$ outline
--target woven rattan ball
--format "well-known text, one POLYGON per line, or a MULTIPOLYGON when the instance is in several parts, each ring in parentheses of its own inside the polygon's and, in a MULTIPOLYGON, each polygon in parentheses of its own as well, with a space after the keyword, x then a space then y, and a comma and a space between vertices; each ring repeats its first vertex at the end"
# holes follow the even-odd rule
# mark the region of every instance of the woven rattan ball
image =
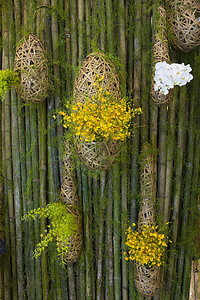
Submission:
POLYGON ((100 53, 92 53, 86 57, 83 62, 75 81, 74 89, 73 98, 74 103, 80 102, 84 103, 86 98, 91 97, 97 93, 97 86, 93 85, 96 80, 96 76, 104 77, 100 84, 105 89, 103 90, 109 92, 112 97, 116 99, 117 102, 121 95, 119 85, 119 77, 115 67, 112 62, 107 60, 104 54, 100 53))
POLYGON ((154 79, 155 73, 155 65, 157 62, 161 62, 165 61, 170 64, 169 50, 167 37, 166 26, 166 13, 165 9, 161 6, 159 6, 158 11, 158 18, 157 20, 155 37, 153 53, 153 61, 154 59, 153 66, 152 75, 151 90, 150 92, 153 103, 157 105, 158 106, 165 105, 163 104, 168 105, 173 97, 174 89, 170 89, 168 94, 166 95, 161 94, 159 91, 155 91, 154 88, 155 83, 154 79))
POLYGON ((194 49, 200 45, 200 4, 198 0, 180 0, 182 1, 174 0, 169 0, 165 3, 167 4, 167 17, 170 29, 172 44, 179 49, 185 52, 188 52, 194 49))
MULTIPOLYGON (((152 227, 156 225, 155 218, 155 207, 154 203, 156 194, 155 173, 155 169, 153 160, 153 156, 151 153, 150 146, 146 143, 142 147, 141 164, 141 174, 140 178, 141 194, 141 202, 138 219, 138 231, 142 232, 144 225, 152 227)), ((139 293, 144 296, 149 297, 154 295, 156 291, 159 287, 160 277, 160 268, 156 266, 150 268, 141 264, 141 263, 135 260, 134 269, 134 279, 136 287, 139 293)))
POLYGON ((27 37, 23 38, 16 52, 15 56, 14 67, 14 71, 18 73, 20 78, 20 85, 16 89, 18 94, 20 98, 27 102, 39 103, 43 101, 47 97, 50 83, 49 80, 49 73, 47 57, 46 52, 42 43, 37 37, 31 34, 27 37))
MULTIPOLYGON (((86 57, 80 69, 77 77, 75 81, 74 91, 73 98, 73 103, 75 104, 79 102, 85 103, 88 98, 92 100, 92 96, 97 94, 97 88, 94 84, 97 76, 103 78, 100 84, 104 92, 109 92, 116 101, 118 101, 121 99, 121 95, 119 85, 119 77, 117 73, 116 69, 112 63, 106 59, 105 55, 100 53, 92 53, 86 57)), ((79 158, 85 165, 89 169, 101 169, 105 170, 112 164, 119 153, 121 148, 121 141, 105 140, 98 142, 89 142, 81 141, 79 137, 74 136, 74 142, 79 158)))

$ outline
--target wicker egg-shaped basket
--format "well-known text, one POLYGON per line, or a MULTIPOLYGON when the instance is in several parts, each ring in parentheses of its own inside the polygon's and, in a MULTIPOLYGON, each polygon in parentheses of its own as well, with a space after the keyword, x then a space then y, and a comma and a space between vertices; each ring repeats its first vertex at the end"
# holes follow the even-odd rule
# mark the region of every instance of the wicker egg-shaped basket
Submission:
MULTIPOLYGON (((145 225, 150 227, 156 225, 155 216, 155 209, 154 204, 156 192, 155 175, 155 170, 153 161, 153 157, 150 153, 148 144, 144 144, 142 151, 143 158, 142 162, 140 182, 141 188, 141 204, 138 219, 138 231, 141 232, 145 225)), ((160 267, 157 266, 149 267, 143 265, 139 262, 135 260, 134 267, 134 278, 135 284, 137 289, 140 294, 146 297, 150 297, 154 295, 159 287, 160 281, 160 267)))
POLYGON ((158 91, 155 91, 154 88, 155 83, 154 79, 155 73, 155 65, 156 63, 165 61, 169 64, 170 63, 169 50, 167 37, 166 24, 166 13, 165 9, 161 6, 159 6, 158 11, 158 18, 156 28, 155 38, 153 52, 153 61, 154 59, 153 66, 152 75, 151 90, 150 92, 153 103, 157 105, 158 106, 164 105, 168 105, 173 97, 174 89, 170 89, 168 94, 164 95, 158 91))
POLYGON ((82 248, 83 242, 82 223, 77 193, 76 178, 75 168, 73 158, 73 150, 72 145, 69 140, 65 145, 65 151, 63 161, 63 167, 62 178, 61 191, 60 195, 63 203, 65 203, 67 211, 74 216, 77 223, 78 227, 77 233, 73 236, 69 238, 68 243, 68 251, 64 254, 64 258, 65 262, 76 262, 80 255, 82 248))
MULTIPOLYGON (((86 103, 86 100, 91 99, 92 102, 96 100, 92 100, 92 96, 97 94, 97 88, 94 84, 97 76, 103 78, 100 84, 104 92, 109 92, 112 96, 115 101, 120 101, 121 95, 119 85, 119 77, 116 70, 115 66, 110 61, 106 59, 105 55, 101 53, 92 53, 85 58, 77 76, 75 81, 73 97, 73 104, 76 104, 77 102, 86 103)), ((105 140, 98 142, 89 142, 81 141, 80 138, 74 135, 74 142, 79 158, 85 165, 89 169, 100 169, 105 170, 112 164, 119 153, 121 148, 121 142, 114 140, 105 140)))
POLYGON ((47 97, 50 84, 49 75, 49 70, 48 66, 47 55, 43 45, 40 39, 35 36, 31 34, 27 37, 25 37, 21 40, 20 45, 17 49, 15 55, 14 67, 14 71, 18 73, 20 78, 20 85, 16 89, 18 94, 21 99, 26 102, 39 103, 43 101, 47 97))
POLYGON ((200 2, 197 0, 167 0, 166 3, 167 13, 167 17, 171 34, 172 44, 179 49, 185 52, 188 52, 194 49, 200 45, 200 2))

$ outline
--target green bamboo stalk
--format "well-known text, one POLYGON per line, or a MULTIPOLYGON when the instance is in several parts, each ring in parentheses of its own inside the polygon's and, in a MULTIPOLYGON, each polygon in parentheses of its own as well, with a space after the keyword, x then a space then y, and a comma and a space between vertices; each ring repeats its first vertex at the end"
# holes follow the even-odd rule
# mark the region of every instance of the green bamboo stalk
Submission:
POLYGON ((149 83, 149 78, 147 78, 147 63, 145 58, 148 50, 149 50, 149 41, 151 37, 150 34, 150 28, 149 19, 147 13, 147 4, 148 4, 146 0, 144 0, 142 6, 142 23, 143 29, 141 35, 142 33, 142 86, 141 105, 142 109, 141 122, 141 137, 142 141, 147 141, 148 139, 148 125, 149 105, 149 86, 148 81, 149 83))
POLYGON ((86 274, 86 298, 88 299, 92 299, 92 244, 90 228, 90 221, 89 216, 90 212, 89 195, 90 191, 88 189, 88 179, 85 166, 82 169, 82 181, 83 197, 82 202, 83 200, 83 208, 84 226, 84 230, 85 254, 86 274))
POLYGON ((84 28, 84 1, 82 0, 78 0, 78 55, 79 63, 80 65, 82 61, 84 56, 84 33, 85 35, 84 28))
MULTIPOLYGON (((31 142, 30 121, 30 112, 29 107, 25 107, 25 115, 26 137, 26 168, 27 178, 25 195, 26 195, 25 199, 24 208, 24 214, 33 209, 34 205, 32 195, 32 170, 31 149, 31 142)), ((27 248, 25 249, 25 253, 27 253, 28 257, 26 258, 26 262, 27 288, 27 295, 28 299, 34 299, 35 297, 35 285, 34 281, 35 275, 35 263, 32 258, 34 249, 35 241, 34 236, 35 238, 34 231, 34 225, 33 221, 30 220, 28 224, 28 230, 25 245, 27 248)))
MULTIPOLYGON (((24 283, 23 262, 23 247, 21 225, 21 176, 20 164, 19 145, 19 135, 18 120, 17 99, 16 92, 14 88, 11 91, 11 117, 12 127, 11 131, 12 153, 13 185, 13 197, 15 221, 16 235, 16 251, 17 269, 17 273, 18 283, 17 281, 18 289, 18 299, 22 299, 24 296, 24 289, 25 281, 24 283)), ((11 10, 9 21, 11 25, 9 33, 9 52, 10 66, 13 66, 14 60, 14 55, 13 50, 15 45, 14 30, 14 21, 12 12, 14 9, 14 5, 10 6, 11 10)))
POLYGON ((106 22, 105 9, 105 5, 104 0, 100 0, 100 4, 99 5, 100 7, 99 12, 100 34, 100 49, 103 50, 106 48, 106 39, 105 35, 106 29, 106 22))
MULTIPOLYGON (((127 199, 128 177, 128 169, 127 154, 128 156, 127 149, 127 143, 126 141, 122 149, 121 158, 121 166, 122 164, 121 173, 122 171, 121 180, 121 186, 122 208, 121 220, 122 236, 122 254, 121 252, 122 260, 122 299, 128 299, 128 263, 125 259, 123 254, 126 250, 125 241, 126 241, 125 232, 126 226, 128 219, 128 208, 127 199)), ((127 57, 126 40, 126 23, 125 14, 126 12, 124 0, 120 0, 118 4, 118 11, 119 33, 119 55, 121 62, 121 88, 123 95, 126 95, 126 61, 127 57)))
MULTIPOLYGON (((193 206, 197 207, 198 195, 197 187, 199 179, 199 168, 200 156, 199 152, 200 142, 200 136, 199 129, 196 133, 195 141, 194 158, 194 169, 193 174, 191 191, 190 202, 189 218, 188 221, 190 227, 193 228, 193 217, 194 213, 193 206)), ((189 295, 190 286, 191 272, 192 251, 191 247, 188 247, 185 252, 184 263, 184 267, 182 283, 182 298, 184 299, 188 299, 189 295)), ((198 122, 200 121, 197 121, 196 128, 198 128, 198 122)), ((198 109, 197 111, 197 117, 199 114, 198 109)), ((199 109, 199 104, 198 107, 199 109)))
POLYGON ((106 7, 107 25, 107 48, 108 48, 110 53, 113 54, 115 53, 114 46, 114 38, 113 40, 114 32, 114 22, 113 18, 112 3, 113 3, 112 0, 107 0, 105 3, 106 7))
MULTIPOLYGON (((47 122, 47 112, 46 101, 44 101, 38 105, 38 125, 39 147, 39 169, 40 191, 40 207, 44 207, 47 201, 47 197, 46 193, 47 189, 47 150, 46 152, 47 146, 47 136, 46 132, 47 122)), ((42 279, 42 289, 43 299, 46 300, 49 298, 49 283, 48 272, 47 255, 44 251, 41 255, 42 279)), ((45 17, 46 16, 42 17, 38 12, 37 19, 37 32, 40 37, 39 26, 41 25, 42 31, 43 29, 45 33, 44 27, 47 21, 45 17)), ((40 222, 41 226, 41 232, 44 232, 46 228, 46 222, 43 218, 40 222)), ((38 1, 38 5, 48 5, 48 0, 44 0, 42 4, 41 1, 38 1)), ((45 34, 44 37, 45 39, 45 34)))
MULTIPOLYGON (((156 105, 155 106, 151 100, 150 103, 150 139, 152 147, 153 150, 157 150, 157 144, 158 126, 158 107, 156 105)), ((153 13, 153 21, 154 19, 153 26, 153 40, 154 42, 155 24, 155 17, 156 7, 157 1, 153 1, 154 6, 153 13)))
MULTIPOLYGON (((33 181, 32 182, 32 193, 34 201, 34 209, 37 209, 40 205, 40 189, 38 163, 39 154, 38 151, 38 133, 37 126, 38 128, 37 119, 37 110, 35 106, 31 106, 29 111, 30 113, 30 125, 31 123, 30 130, 31 132, 30 137, 31 149, 32 149, 31 153, 32 171, 31 169, 33 181)), ((37 286, 35 290, 36 294, 35 296, 37 299, 41 299, 42 294, 41 277, 41 258, 39 257, 36 259, 34 259, 35 269, 35 275, 37 286)), ((37 218, 34 222, 35 244, 36 246, 40 241, 40 222, 37 218)))
MULTIPOLYGON (((2 175, 1 175, 0 176, 0 238, 5 242, 4 230, 5 228, 3 212, 3 208, 4 188, 3 179, 2 175)), ((4 293, 3 289, 4 285, 3 266, 3 260, 1 256, 0 258, 0 299, 3 299, 3 295, 4 293)), ((1 159, 1 163, 2 161, 2 153, 0 153, 1 159)), ((2 174, 2 170, 0 170, 0 174, 1 174, 2 174)), ((2 140, 2 133, 1 135, 1 142, 2 140)), ((1 144, 1 150, 2 148, 2 141, 1 144)))
MULTIPOLYGON (((187 120, 185 115, 186 109, 186 88, 185 86, 181 88, 180 93, 179 115, 178 117, 179 121, 178 128, 178 135, 177 150, 178 148, 176 160, 175 185, 174 190, 173 209, 172 220, 173 224, 172 235, 172 246, 174 250, 176 246, 178 232, 179 216, 180 203, 182 179, 183 163, 184 156, 185 138, 185 129, 187 124, 187 120)), ((167 279, 167 287, 168 293, 174 294, 173 293, 172 281, 173 271, 176 265, 175 262, 175 252, 171 250, 169 258, 169 267, 167 279)))
POLYGON ((86 33, 86 46, 87 52, 88 54, 91 50, 91 4, 90 0, 85 0, 85 15, 86 29, 85 27, 86 33))
POLYGON ((104 236, 104 224, 105 204, 105 188, 106 176, 105 172, 106 171, 102 172, 100 179, 100 194, 99 213, 101 217, 100 216, 98 224, 99 226, 98 240, 97 249, 97 276, 96 291, 97 289, 96 299, 100 300, 101 299, 102 299, 104 293, 103 282, 103 258, 104 242, 103 244, 104 236))
MULTIPOLYGON (((12 165, 11 142, 11 126, 10 122, 11 118, 11 113, 10 108, 11 104, 10 99, 10 93, 8 93, 4 103, 5 107, 5 153, 5 174, 7 191, 8 203, 9 218, 10 240, 11 253, 12 269, 12 282, 13 280, 12 295, 13 299, 17 299, 17 270, 16 255, 15 257, 16 252, 15 229, 15 224, 13 219, 14 213, 13 199, 12 176, 12 165)), ((2 67, 6 69, 9 68, 9 53, 8 55, 9 47, 8 43, 9 39, 9 34, 8 30, 9 30, 8 24, 9 24, 10 11, 8 3, 2 3, 2 19, 3 25, 2 23, 3 28, 2 32, 4 43, 3 48, 4 46, 4 64, 2 67)))
POLYGON ((78 51, 77 28, 77 10, 76 1, 72 0, 70 0, 70 15, 71 21, 70 25, 71 33, 71 58, 72 56, 71 63, 72 61, 72 66, 74 69, 72 72, 72 81, 74 84, 75 75, 75 71, 74 71, 77 66, 78 51))
MULTIPOLYGON (((2 128, 1 126, 2 132, 2 170, 4 189, 4 198, 5 220, 5 232, 6 230, 5 241, 6 247, 10 247, 10 236, 9 219, 8 204, 8 200, 6 188, 7 181, 6 180, 6 166, 4 162, 5 162, 6 158, 5 135, 5 103, 6 102, 2 103, 2 128)), ((4 284, 2 287, 4 294, 5 299, 11 300, 11 291, 10 287, 11 283, 11 260, 10 253, 7 253, 4 257, 4 264, 2 264, 3 270, 2 269, 3 274, 2 274, 4 282, 4 284)), ((8 65, 8 53, 7 49, 8 45, 4 42, 4 38, 7 38, 8 34, 7 29, 2 23, 2 37, 3 41, 2 58, 2 70, 6 69, 8 65)), ((2 22, 7 22, 6 21, 6 16, 2 7, 2 22)), ((7 97, 5 100, 6 101, 7 97)))
MULTIPOLYGON (((39 128, 38 132, 39 134, 39 167, 40 189, 40 207, 44 207, 46 203, 46 192, 47 188, 46 181, 47 172, 46 159, 47 159, 46 154, 46 135, 45 131, 46 127, 46 102, 42 102, 38 108, 39 128)), ((47 258, 46 253, 43 252, 41 255, 42 269, 42 278, 43 298, 46 300, 48 299, 48 275, 47 262, 47 258)), ((41 230, 43 233, 46 228, 46 224, 45 221, 41 219, 41 230)))
MULTIPOLYGON (((190 116, 189 121, 188 140, 187 144, 188 152, 187 158, 186 171, 184 177, 185 181, 184 188, 183 205, 182 203, 183 211, 183 213, 181 223, 181 230, 179 231, 180 241, 184 241, 184 240, 186 236, 186 228, 190 223, 188 219, 189 209, 189 202, 191 198, 192 178, 193 169, 194 149, 195 127, 194 129, 195 117, 195 111, 196 107, 195 106, 196 98, 194 94, 191 98, 190 103, 190 116)), ((179 252, 178 259, 178 263, 177 282, 175 292, 175 296, 176 300, 181 299, 181 290, 182 278, 184 263, 184 258, 185 250, 184 246, 182 246, 179 252)), ((197 88, 193 87, 194 90, 198 90, 197 88)))
POLYGON ((162 216, 164 212, 165 194, 166 171, 166 140, 167 120, 167 108, 168 107, 164 106, 160 108, 159 113, 159 130, 158 145, 159 149, 158 162, 158 171, 157 175, 158 179, 157 191, 157 196, 159 200, 159 208, 158 210, 160 215, 162 216))
POLYGON ((70 33, 71 35, 70 24, 70 16, 69 1, 67 0, 65 0, 65 8, 64 6, 66 17, 65 21, 66 39, 66 71, 67 74, 66 90, 67 95, 68 97, 71 90, 71 54, 71 38, 70 33))
POLYGON ((170 214, 171 194, 172 190, 173 170, 174 155, 175 145, 175 133, 176 125, 175 127, 176 108, 176 104, 177 94, 174 94, 174 96, 171 103, 169 107, 168 127, 167 138, 167 148, 166 169, 166 175, 165 190, 165 194, 164 215, 164 222, 165 224, 170 221, 169 220, 170 214))
POLYGON ((113 193, 114 205, 113 210, 114 208, 114 214, 113 218, 114 222, 113 231, 113 237, 114 257, 114 283, 115 291, 114 289, 115 299, 118 300, 116 299, 121 299, 121 264, 120 260, 121 256, 120 232, 120 217, 121 219, 120 212, 121 208, 120 185, 119 164, 119 162, 116 162, 112 169, 113 169, 113 193))
POLYGON ((108 202, 106 214, 106 223, 107 227, 106 228, 106 250, 107 248, 106 255, 106 262, 107 266, 106 279, 106 299, 110 299, 110 300, 114 299, 114 268, 113 255, 114 257, 113 250, 113 198, 113 178, 111 170, 109 170, 108 175, 108 202))
POLYGON ((13 185, 14 197, 15 218, 16 230, 16 250, 17 266, 18 288, 18 299, 24 299, 24 288, 25 282, 24 284, 23 261, 23 250, 22 248, 23 244, 22 239, 22 235, 21 226, 22 228, 21 219, 21 181, 20 164, 19 145, 18 122, 17 101, 16 93, 13 88, 11 95, 11 101, 12 109, 11 113, 12 121, 12 150, 13 172, 13 179, 14 187, 13 185))

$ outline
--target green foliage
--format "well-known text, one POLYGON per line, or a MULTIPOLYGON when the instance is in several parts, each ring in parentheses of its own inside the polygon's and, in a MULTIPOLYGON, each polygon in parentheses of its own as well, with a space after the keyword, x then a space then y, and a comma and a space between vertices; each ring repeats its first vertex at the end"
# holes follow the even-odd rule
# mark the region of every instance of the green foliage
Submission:
POLYGON ((0 71, 0 94, 2 98, 2 100, 5 100, 5 96, 8 88, 11 88, 15 86, 19 85, 20 81, 20 80, 17 74, 15 74, 12 70, 6 69, 7 70, 0 71))
POLYGON ((61 203, 51 203, 53 204, 48 204, 44 207, 32 210, 25 215, 22 219, 26 221, 30 219, 36 220, 36 216, 39 216, 41 218, 48 218, 51 222, 51 224, 47 226, 48 230, 47 229, 41 234, 42 242, 38 243, 34 252, 34 257, 37 258, 41 255, 42 252, 55 238, 56 242, 58 255, 62 258, 62 263, 64 263, 63 257, 64 253, 68 251, 68 241, 70 237, 75 235, 77 231, 78 227, 75 219, 73 215, 68 212, 65 205, 61 203))

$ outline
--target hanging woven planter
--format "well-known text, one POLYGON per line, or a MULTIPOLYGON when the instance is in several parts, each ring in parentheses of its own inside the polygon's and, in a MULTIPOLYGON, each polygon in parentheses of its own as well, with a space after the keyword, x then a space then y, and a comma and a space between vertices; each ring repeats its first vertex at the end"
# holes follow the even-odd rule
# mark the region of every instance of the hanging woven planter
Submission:
MULTIPOLYGON (((150 153, 148 144, 144 144, 142 151, 143 155, 140 181, 141 189, 141 204, 138 219, 138 232, 142 232, 144 225, 151 227, 156 225, 155 218, 155 209, 154 204, 156 193, 155 176, 155 172, 153 160, 153 157, 150 153)), ((160 279, 160 267, 157 266, 149 267, 142 264, 136 260, 134 264, 134 278, 135 284, 137 289, 140 294, 146 297, 150 297, 154 295, 156 291, 159 287, 160 279)))
POLYGON ((153 53, 153 68, 152 73, 151 92, 150 90, 152 100, 155 105, 159 106, 164 105, 168 105, 170 102, 173 96, 174 89, 170 89, 168 94, 166 95, 154 90, 155 83, 154 79, 155 73, 155 65, 156 63, 165 61, 169 64, 170 63, 169 50, 167 37, 166 26, 166 13, 165 9, 161 6, 159 6, 158 11, 158 18, 156 28, 155 39, 153 53))
MULTIPOLYGON (((76 78, 75 83, 73 97, 73 104, 80 102, 86 105, 87 101, 97 94, 97 87, 95 83, 96 78, 102 78, 101 85, 103 91, 109 93, 116 102, 117 102, 121 99, 121 95, 119 85, 119 77, 113 64, 105 58, 105 55, 98 53, 92 53, 86 57, 78 74, 76 78)), ((74 142, 79 158, 85 165, 89 169, 101 169, 105 170, 112 164, 119 153, 121 148, 121 142, 116 140, 103 140, 96 142, 97 141, 90 142, 81 140, 78 136, 74 135, 74 142)))
POLYGON ((66 205, 67 211, 74 216, 78 226, 78 230, 76 234, 68 239, 68 251, 64 254, 64 258, 65 262, 76 262, 80 255, 82 248, 83 243, 82 224, 81 216, 79 208, 77 192, 76 180, 76 176, 74 168, 75 168, 73 160, 72 151, 72 147, 69 141, 65 144, 65 156, 63 160, 63 169, 62 178, 61 191, 60 195, 62 200, 66 205))
POLYGON ((167 17, 170 29, 170 32, 173 45, 184 52, 188 52, 194 49, 200 45, 200 4, 198 0, 180 0, 182 1, 174 0, 166 0, 167 13, 167 17))
POLYGON ((20 43, 20 45, 17 50, 15 56, 14 67, 14 71, 18 73, 20 78, 20 85, 16 89, 19 96, 21 98, 26 102, 39 103, 43 101, 47 97, 50 83, 49 80, 49 73, 47 57, 46 52, 42 43, 37 37, 31 34, 23 39, 20 43))

